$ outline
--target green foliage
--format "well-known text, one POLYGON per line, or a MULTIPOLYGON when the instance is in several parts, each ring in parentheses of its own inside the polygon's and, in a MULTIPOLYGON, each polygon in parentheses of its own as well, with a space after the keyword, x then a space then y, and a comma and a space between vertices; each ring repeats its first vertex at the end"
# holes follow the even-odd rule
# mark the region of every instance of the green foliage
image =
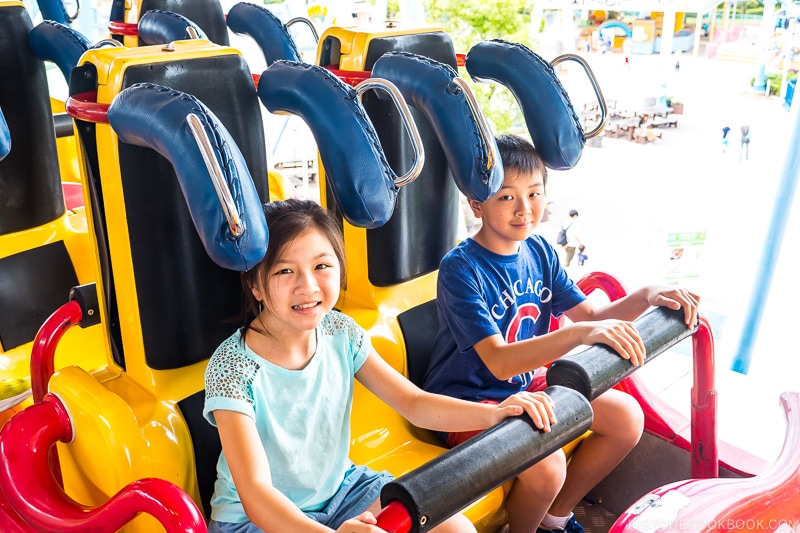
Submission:
MULTIPOLYGON (((531 46, 529 37, 530 13, 527 0, 495 0, 488 2, 481 0, 432 0, 426 4, 426 16, 429 23, 441 26, 451 37, 457 53, 467 53, 470 48, 479 41, 498 38, 531 46)), ((472 82, 465 70, 459 74, 468 81, 475 94, 481 108, 497 134, 522 129, 524 123, 521 111, 513 95, 503 86, 493 83, 488 84, 472 82)))
POLYGON ((387 16, 388 20, 395 20, 399 18, 400 14, 399 0, 388 0, 387 5, 387 16))
MULTIPOLYGON (((769 95, 780 95, 781 85, 782 87, 783 76, 781 72, 775 72, 765 75, 765 82, 769 90, 769 95)), ((797 79, 798 73, 790 71, 787 75, 787 80, 797 79)), ((755 78, 753 77, 750 81, 751 88, 755 83, 755 78)))

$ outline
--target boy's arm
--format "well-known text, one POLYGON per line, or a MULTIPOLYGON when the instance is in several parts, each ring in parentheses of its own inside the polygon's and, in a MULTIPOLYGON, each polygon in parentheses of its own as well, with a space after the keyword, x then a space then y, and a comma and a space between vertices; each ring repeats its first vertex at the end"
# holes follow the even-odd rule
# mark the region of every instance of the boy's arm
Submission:
POLYGON ((655 285, 642 287, 620 299, 598 308, 586 300, 564 313, 571 321, 576 322, 615 319, 632 321, 639 317, 652 306, 663 306, 675 310, 683 308, 687 327, 693 328, 697 322, 700 297, 689 290, 655 285))
MULTIPOLYGON (((628 359, 636 366, 643 364, 645 353, 644 345, 632 322, 617 320, 599 320, 573 323, 547 334, 507 344, 500 334, 485 338, 473 346, 484 363, 494 376, 502 380, 527 372, 532 371, 561 357, 581 345, 605 344, 617 352, 622 358, 628 359)), ((577 306, 592 305, 585 301, 577 306)))
POLYGON ((415 426, 445 432, 478 430, 487 428, 510 416, 520 415, 523 411, 527 412, 536 426, 545 431, 550 431, 550 425, 556 422, 553 402, 545 392, 530 393, 524 392, 513 395, 498 405, 467 401, 423 391, 385 362, 373 349, 357 373, 355 378, 415 426))

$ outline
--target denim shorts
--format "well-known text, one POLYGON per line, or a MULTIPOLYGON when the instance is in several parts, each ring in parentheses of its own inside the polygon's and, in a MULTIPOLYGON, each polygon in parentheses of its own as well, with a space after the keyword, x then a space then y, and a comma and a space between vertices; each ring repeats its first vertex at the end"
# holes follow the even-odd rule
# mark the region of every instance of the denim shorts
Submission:
MULTIPOLYGON (((315 521, 335 530, 345 521, 361 514, 375 501, 379 498, 381 489, 386 484, 395 478, 386 471, 376 472, 364 466, 353 466, 345 473, 345 478, 340 488, 323 510, 315 512, 305 512, 306 516, 315 521)), ((209 533, 263 533, 261 529, 249 522, 235 523, 218 522, 211 520, 208 529, 209 533)))

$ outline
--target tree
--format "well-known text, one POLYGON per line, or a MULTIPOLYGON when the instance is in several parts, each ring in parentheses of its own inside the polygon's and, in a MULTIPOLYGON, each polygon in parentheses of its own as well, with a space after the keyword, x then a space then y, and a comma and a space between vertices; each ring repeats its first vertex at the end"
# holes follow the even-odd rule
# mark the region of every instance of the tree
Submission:
MULTIPOLYGON (((440 25, 452 38, 457 52, 467 53, 470 47, 482 40, 497 38, 520 43, 530 46, 529 32, 530 14, 526 0, 494 0, 490 2, 479 0, 432 0, 426 4, 426 15, 429 23, 440 25)), ((467 79, 484 113, 494 128, 496 133, 503 133, 513 130, 525 130, 521 111, 512 94, 502 85, 495 83, 487 84, 473 82, 463 68, 460 76, 467 79)))

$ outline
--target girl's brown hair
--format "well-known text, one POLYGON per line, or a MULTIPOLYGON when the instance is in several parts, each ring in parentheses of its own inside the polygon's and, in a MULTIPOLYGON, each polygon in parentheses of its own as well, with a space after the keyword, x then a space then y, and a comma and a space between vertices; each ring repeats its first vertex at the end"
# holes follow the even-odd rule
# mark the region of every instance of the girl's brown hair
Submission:
MULTIPOLYGON (((316 230, 328 239, 340 264, 340 285, 343 290, 346 285, 346 270, 342 232, 338 224, 325 209, 315 202, 309 200, 289 199, 265 204, 264 210, 269 233, 269 244, 264 258, 252 269, 241 274, 241 280, 243 292, 243 302, 239 319, 244 333, 249 328, 251 323, 260 313, 259 304, 252 292, 252 288, 260 285, 267 288, 267 277, 285 247, 301 234, 310 230, 316 230)), ((268 306, 269 302, 263 304, 268 306)))

